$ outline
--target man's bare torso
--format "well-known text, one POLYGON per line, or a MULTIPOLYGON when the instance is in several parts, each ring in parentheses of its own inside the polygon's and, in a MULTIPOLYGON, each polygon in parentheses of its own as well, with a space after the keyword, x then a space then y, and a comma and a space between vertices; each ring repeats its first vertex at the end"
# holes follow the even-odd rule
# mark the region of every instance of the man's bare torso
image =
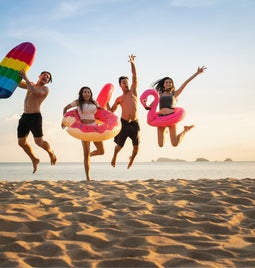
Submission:
POLYGON ((137 95, 136 97, 133 93, 132 95, 132 91, 128 91, 130 92, 125 93, 119 97, 119 104, 120 104, 122 108, 122 112, 121 117, 125 120, 130 121, 134 121, 138 119, 137 112, 137 95))
MULTIPOLYGON (((47 97, 47 93, 43 95, 39 95, 35 93, 28 90, 27 89, 27 93, 24 102, 24 113, 40 113, 40 108, 41 104, 45 99, 47 97)), ((47 87, 43 86, 35 86, 35 85, 33 86, 41 91, 47 91, 47 87)))

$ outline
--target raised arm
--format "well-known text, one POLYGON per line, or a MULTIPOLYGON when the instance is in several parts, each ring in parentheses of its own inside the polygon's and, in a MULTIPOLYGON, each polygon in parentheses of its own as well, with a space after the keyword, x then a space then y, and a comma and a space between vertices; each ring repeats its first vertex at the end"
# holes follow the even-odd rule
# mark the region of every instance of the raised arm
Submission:
POLYGON ((183 83, 178 90, 175 91, 175 97, 177 98, 182 92, 188 83, 192 81, 190 80, 192 80, 198 75, 201 73, 203 73, 206 68, 207 70, 207 67, 203 66, 202 67, 198 67, 196 72, 183 83))
POLYGON ((132 54, 129 57, 129 61, 131 65, 132 79, 132 81, 131 88, 130 88, 135 96, 137 96, 137 84, 138 84, 137 80, 137 76, 135 62, 135 58, 136 56, 132 54))
POLYGON ((24 70, 20 71, 20 75, 24 81, 21 81, 18 86, 24 88, 38 96, 46 96, 48 94, 49 90, 47 86, 42 86, 38 87, 34 86, 34 84, 30 82, 30 81, 27 76, 25 71, 24 70))
POLYGON ((27 89, 27 85, 25 81, 24 83, 23 79, 18 85, 18 87, 25 89, 27 89))

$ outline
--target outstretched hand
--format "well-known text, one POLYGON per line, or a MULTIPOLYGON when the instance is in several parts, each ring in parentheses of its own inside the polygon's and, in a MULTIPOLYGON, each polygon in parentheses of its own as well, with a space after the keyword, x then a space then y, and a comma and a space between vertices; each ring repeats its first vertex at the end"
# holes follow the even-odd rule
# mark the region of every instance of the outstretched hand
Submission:
POLYGON ((198 74, 203 73, 206 68, 207 70, 207 67, 203 65, 204 66, 200 67, 198 65, 197 72, 198 74))
POLYGON ((134 63, 135 57, 137 57, 133 54, 129 55, 129 61, 130 63, 134 63))

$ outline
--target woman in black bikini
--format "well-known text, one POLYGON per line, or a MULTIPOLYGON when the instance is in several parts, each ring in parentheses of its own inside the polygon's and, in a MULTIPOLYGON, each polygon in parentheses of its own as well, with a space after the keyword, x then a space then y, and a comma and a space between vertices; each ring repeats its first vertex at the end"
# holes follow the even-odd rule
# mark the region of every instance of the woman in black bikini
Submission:
MULTIPOLYGON (((153 83, 153 87, 158 91, 160 96, 159 107, 159 116, 164 116, 173 113, 176 101, 178 97, 182 92, 188 83, 195 78, 198 74, 203 73, 206 68, 205 66, 201 66, 203 67, 198 67, 197 71, 182 84, 179 89, 175 90, 174 81, 169 77, 165 77, 153 83)), ((182 140, 184 136, 190 129, 194 127, 194 125, 184 126, 184 130, 177 135, 176 124, 168 126, 171 144, 175 147, 179 145, 182 140)), ((158 143, 159 147, 163 147, 164 143, 164 134, 166 127, 157 127, 158 139, 158 143)))

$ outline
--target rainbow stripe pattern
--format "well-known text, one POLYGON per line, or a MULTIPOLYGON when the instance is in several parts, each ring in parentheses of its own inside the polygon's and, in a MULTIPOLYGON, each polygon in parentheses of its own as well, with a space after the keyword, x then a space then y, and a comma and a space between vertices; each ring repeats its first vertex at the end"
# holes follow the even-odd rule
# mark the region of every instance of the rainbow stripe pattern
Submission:
POLYGON ((9 98, 13 93, 22 79, 19 73, 22 70, 28 71, 33 62, 35 56, 36 48, 32 43, 28 42, 23 42, 9 51, 5 58, 1 61, 0 66, 0 98, 9 98))

